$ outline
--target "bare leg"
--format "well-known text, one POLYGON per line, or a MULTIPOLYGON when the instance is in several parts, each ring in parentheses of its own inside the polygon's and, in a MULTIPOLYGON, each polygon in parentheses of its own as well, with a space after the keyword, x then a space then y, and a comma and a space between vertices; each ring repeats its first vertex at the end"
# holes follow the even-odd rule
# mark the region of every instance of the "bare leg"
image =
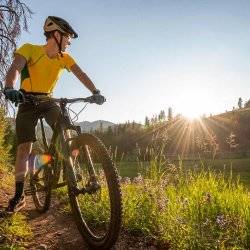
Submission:
POLYGON ((36 152, 32 150, 29 156, 28 170, 31 174, 31 171, 34 175, 35 169, 35 161, 37 153, 36 152))
POLYGON ((31 152, 32 146, 32 142, 27 142, 19 145, 17 149, 17 153, 15 167, 15 194, 13 198, 9 200, 9 204, 7 208, 6 209, 7 212, 13 212, 18 211, 25 206, 25 200, 23 194, 25 177, 27 173, 29 161, 29 156, 31 152))
POLYGON ((17 149, 17 153, 15 165, 15 177, 16 181, 24 181, 25 177, 27 173, 29 161, 29 156, 31 152, 33 143, 31 142, 27 142, 19 145, 17 149))

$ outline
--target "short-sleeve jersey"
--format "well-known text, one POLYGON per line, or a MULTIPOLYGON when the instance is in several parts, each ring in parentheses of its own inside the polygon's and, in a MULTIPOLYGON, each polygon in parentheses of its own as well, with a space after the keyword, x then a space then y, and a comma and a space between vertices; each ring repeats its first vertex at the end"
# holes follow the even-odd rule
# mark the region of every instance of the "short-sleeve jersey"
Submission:
POLYGON ((28 92, 48 93, 52 92, 60 75, 64 69, 70 70, 70 69, 75 63, 74 59, 67 53, 63 52, 63 56, 59 55, 54 58, 49 58, 46 53, 44 45, 35 45, 26 43, 15 51, 15 54, 21 55, 25 58, 27 63, 21 72, 21 83, 20 88, 28 92))

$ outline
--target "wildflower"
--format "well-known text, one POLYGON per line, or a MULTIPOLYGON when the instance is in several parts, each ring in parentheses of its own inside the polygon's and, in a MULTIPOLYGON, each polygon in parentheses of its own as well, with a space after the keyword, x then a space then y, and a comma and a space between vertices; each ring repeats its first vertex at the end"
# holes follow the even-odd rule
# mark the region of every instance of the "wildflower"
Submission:
POLYGON ((118 178, 119 182, 122 182, 122 178, 119 174, 118 178))
POLYGON ((219 215, 216 217, 216 221, 217 225, 221 228, 224 228, 226 226, 227 222, 225 217, 223 216, 225 215, 219 215))
POLYGON ((122 179, 122 183, 125 184, 131 184, 131 179, 129 177, 125 177, 123 178, 122 179))
POLYGON ((165 196, 161 196, 163 197, 159 197, 157 200, 157 204, 160 211, 164 210, 169 203, 170 200, 165 196))
POLYGON ((142 173, 138 173, 136 177, 133 179, 133 183, 138 184, 142 183, 143 182, 143 178, 141 174, 142 173))
POLYGON ((160 185, 163 189, 168 186, 169 182, 169 178, 167 176, 163 176, 165 177, 161 179, 160 185))
POLYGON ((203 222, 203 226, 207 226, 210 222, 210 219, 206 218, 205 222, 203 222))
POLYGON ((211 203, 212 198, 210 193, 208 192, 207 192, 204 197, 204 202, 211 203))

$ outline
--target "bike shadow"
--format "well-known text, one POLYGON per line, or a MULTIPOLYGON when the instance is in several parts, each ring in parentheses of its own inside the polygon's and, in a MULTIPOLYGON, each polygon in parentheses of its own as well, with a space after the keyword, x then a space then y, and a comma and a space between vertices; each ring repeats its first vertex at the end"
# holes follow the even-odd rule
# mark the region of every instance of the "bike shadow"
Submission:
POLYGON ((24 211, 25 215, 28 220, 33 220, 41 216, 42 214, 43 213, 39 213, 35 208, 29 208, 31 209, 26 209, 28 210, 24 211))

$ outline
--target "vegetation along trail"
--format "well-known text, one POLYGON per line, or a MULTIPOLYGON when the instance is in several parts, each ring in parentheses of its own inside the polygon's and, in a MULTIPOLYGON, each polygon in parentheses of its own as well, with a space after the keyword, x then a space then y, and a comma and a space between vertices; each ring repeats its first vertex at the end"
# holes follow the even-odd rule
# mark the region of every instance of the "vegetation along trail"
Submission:
MULTIPOLYGON (((26 249, 61 249, 65 250, 70 249, 88 249, 77 229, 74 222, 72 217, 62 211, 63 205, 54 195, 51 208, 47 213, 41 214, 36 211, 31 197, 26 197, 27 204, 25 208, 21 213, 25 215, 27 219, 28 224, 31 228, 32 234, 31 238, 26 242, 19 244, 26 249)), ((123 231, 120 236, 114 248, 112 249, 132 249, 159 249, 159 247, 155 246, 153 241, 148 241, 143 237, 138 236, 134 236, 123 231)), ((0 208, 3 209, 7 205, 8 197, 12 192, 11 190, 0 190, 0 208)), ((5 247, 4 242, 0 242, 0 249, 10 249, 5 247)))

